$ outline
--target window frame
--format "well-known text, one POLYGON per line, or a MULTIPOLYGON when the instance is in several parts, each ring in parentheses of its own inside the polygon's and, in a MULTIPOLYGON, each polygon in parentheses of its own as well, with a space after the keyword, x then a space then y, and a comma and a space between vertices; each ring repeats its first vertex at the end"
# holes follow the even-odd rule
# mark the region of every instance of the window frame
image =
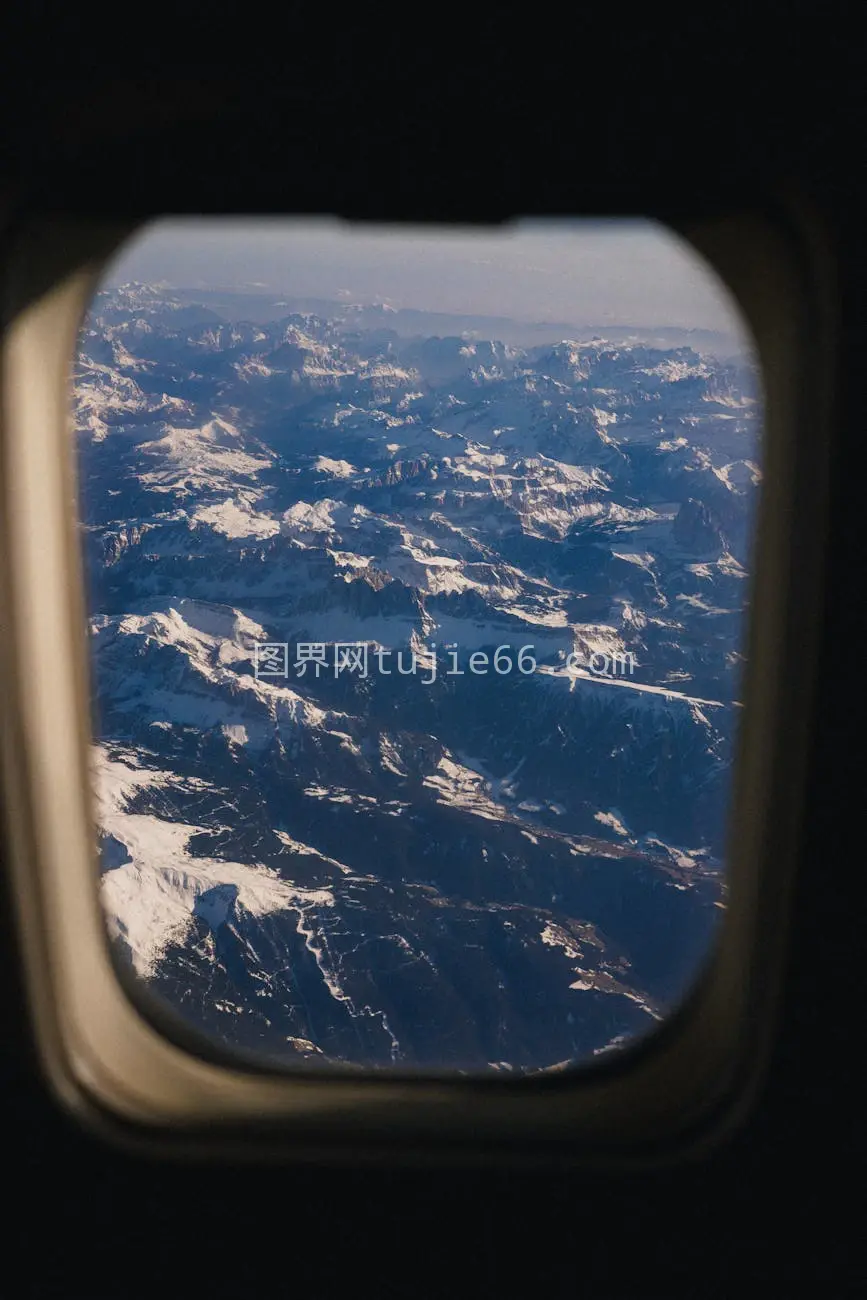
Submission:
POLYGON ((36 1047, 52 1088, 65 1107, 105 1135, 149 1151, 258 1159, 312 1156, 449 1161, 500 1158, 631 1166, 696 1151, 728 1133, 756 1094, 772 1040, 800 827, 822 604, 833 333, 833 275, 821 229, 801 205, 789 201, 770 211, 668 223, 707 259, 737 299, 756 342, 765 391, 763 473, 748 633, 748 652, 729 841, 728 903, 715 952, 689 997, 651 1036, 576 1070, 514 1079, 273 1074, 194 1055, 161 1033, 128 996, 112 960, 100 901, 89 790, 89 679, 69 402, 70 376, 79 328, 107 261, 140 222, 105 224, 61 217, 21 219, 8 255, 0 377, 0 594, 6 617, 0 652, 7 701, 2 713, 2 791, 5 827, 36 1047), (62 647, 49 673, 29 670, 43 646, 62 647))

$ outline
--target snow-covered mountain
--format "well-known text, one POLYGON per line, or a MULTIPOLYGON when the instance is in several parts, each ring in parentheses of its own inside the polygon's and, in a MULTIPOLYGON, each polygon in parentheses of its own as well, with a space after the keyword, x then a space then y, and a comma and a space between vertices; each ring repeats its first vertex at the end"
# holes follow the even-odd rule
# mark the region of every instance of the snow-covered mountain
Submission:
POLYGON ((93 651, 95 769, 105 911, 118 953, 163 1003, 204 1034, 285 1062, 524 1071, 591 1056, 650 1028, 682 995, 705 955, 724 904, 724 825, 736 728, 752 526, 760 480, 758 384, 750 364, 679 349, 581 339, 523 347, 465 336, 408 337, 352 311, 334 319, 296 314, 249 322, 224 294, 220 313, 166 289, 133 284, 98 296, 82 333, 76 378, 76 422, 93 651))

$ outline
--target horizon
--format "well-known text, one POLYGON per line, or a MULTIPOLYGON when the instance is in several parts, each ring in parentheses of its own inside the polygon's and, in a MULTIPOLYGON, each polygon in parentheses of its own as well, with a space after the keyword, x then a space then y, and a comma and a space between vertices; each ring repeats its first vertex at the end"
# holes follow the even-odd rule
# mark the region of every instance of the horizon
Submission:
POLYGON ((707 263, 686 242, 656 222, 634 220, 519 222, 494 230, 354 225, 336 220, 187 218, 153 221, 121 250, 101 285, 114 290, 132 282, 166 287, 180 293, 262 293, 288 299, 315 299, 339 306, 383 306, 394 311, 499 319, 527 325, 604 329, 706 331, 736 339, 743 350, 752 351, 750 333, 731 295, 707 263))
MULTIPOLYGON (((582 323, 574 320, 544 320, 531 317, 521 318, 489 314, 441 310, 410 304, 397 308, 374 298, 353 300, 313 295, 290 295, 272 302, 272 306, 284 306, 291 310, 298 310, 297 303, 312 302, 347 309, 355 308, 366 310, 382 308, 397 315, 404 314, 442 316, 457 320, 488 320, 492 322, 524 326, 528 328, 561 327, 585 332, 590 329, 634 330, 637 337, 641 331, 722 334, 731 333, 730 328, 698 325, 653 325, 649 323, 636 324, 617 319, 604 323, 590 321, 582 323)), ((163 280, 128 280, 105 285, 98 292, 115 292, 132 286, 168 292, 183 300, 191 297, 246 295, 273 300, 277 292, 262 282, 239 282, 201 286, 163 280)), ((563 342, 579 341, 565 336, 563 342)))

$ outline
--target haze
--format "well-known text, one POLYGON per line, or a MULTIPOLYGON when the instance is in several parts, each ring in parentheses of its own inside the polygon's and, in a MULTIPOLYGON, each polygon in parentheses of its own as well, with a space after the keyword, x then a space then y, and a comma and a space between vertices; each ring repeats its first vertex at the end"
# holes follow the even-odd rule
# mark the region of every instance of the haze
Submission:
POLYGON ((524 222, 493 230, 449 230, 426 227, 355 226, 333 220, 199 218, 162 220, 149 226, 115 263, 108 283, 159 282, 186 288, 259 288, 296 297, 312 297, 470 315, 505 316, 519 321, 715 330, 734 338, 743 334, 743 325, 731 296, 705 262, 686 243, 659 224, 646 221, 524 222))

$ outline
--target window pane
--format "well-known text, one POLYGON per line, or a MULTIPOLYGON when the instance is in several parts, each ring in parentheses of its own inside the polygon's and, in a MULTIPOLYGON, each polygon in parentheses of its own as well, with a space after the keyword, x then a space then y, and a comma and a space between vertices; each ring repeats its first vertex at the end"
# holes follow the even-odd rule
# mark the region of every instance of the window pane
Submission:
POLYGON ((725 907, 725 833, 737 730, 753 523, 761 477, 759 373, 732 301, 696 254, 655 223, 523 223, 502 231, 448 233, 317 222, 157 222, 112 267, 82 329, 75 381, 76 432, 92 658, 95 789, 104 909, 115 952, 149 998, 216 1042, 286 1064, 518 1072, 589 1060, 651 1030, 684 996, 707 960, 725 907))

